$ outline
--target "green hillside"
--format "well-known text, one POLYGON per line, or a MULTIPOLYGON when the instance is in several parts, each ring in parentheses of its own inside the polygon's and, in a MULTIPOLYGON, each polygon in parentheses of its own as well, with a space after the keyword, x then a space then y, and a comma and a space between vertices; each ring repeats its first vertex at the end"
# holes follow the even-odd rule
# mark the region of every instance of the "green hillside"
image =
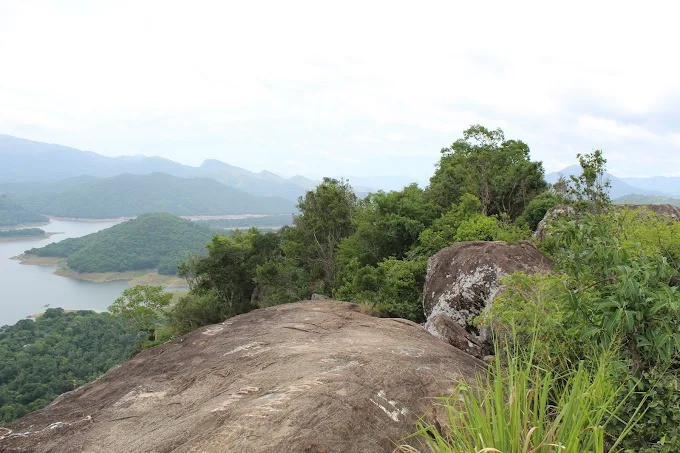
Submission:
POLYGON ((251 195, 208 178, 183 178, 160 173, 146 175, 124 174, 109 178, 78 178, 55 183, 29 184, 3 184, 0 189, 10 194, 24 205, 38 212, 60 217, 97 218, 132 217, 150 212, 167 212, 177 215, 268 214, 291 214, 295 209, 291 202, 282 198, 251 195))
POLYGON ((44 223, 50 220, 46 217, 35 213, 12 201, 4 195, 0 195, 0 228, 5 227, 11 227, 22 224, 37 223, 44 223))
POLYGON ((25 254, 46 257, 54 257, 65 258, 69 268, 78 272, 94 273, 107 272, 121 272, 134 270, 155 269, 162 274, 176 274, 178 263, 193 255, 205 252, 205 245, 210 242, 214 233, 208 228, 166 213, 155 213, 145 215, 98 232, 81 237, 68 239, 39 248, 28 250, 25 254))
POLYGON ((663 196, 655 195, 644 195, 633 194, 615 199, 613 203, 620 204, 632 204, 636 205, 649 204, 669 204, 677 206, 680 206, 680 199, 663 196))

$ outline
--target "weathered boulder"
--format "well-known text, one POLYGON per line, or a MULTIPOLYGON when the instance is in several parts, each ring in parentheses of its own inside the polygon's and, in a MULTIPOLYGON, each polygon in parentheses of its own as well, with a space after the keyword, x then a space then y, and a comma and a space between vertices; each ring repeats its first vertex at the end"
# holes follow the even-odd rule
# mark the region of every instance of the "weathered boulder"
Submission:
POLYGON ((395 443, 415 430, 415 423, 434 403, 433 398, 449 393, 459 378, 471 380, 484 366, 482 362, 432 337, 420 326, 407 320, 375 318, 361 314, 355 304, 327 300, 283 305, 257 310, 196 331, 181 338, 143 352, 125 364, 93 382, 63 396, 53 404, 0 429, 0 451, 61 452, 361 452, 392 451, 395 443))
POLYGON ((474 356, 481 358, 492 351, 487 332, 481 331, 470 325, 470 321, 490 305, 501 288, 499 279, 514 272, 537 273, 549 273, 552 269, 552 262, 544 256, 529 242, 513 244, 497 241, 491 242, 476 241, 458 243, 440 251, 429 259, 424 291, 423 306, 427 318, 426 329, 435 336, 474 356))
POLYGON ((624 205, 631 208, 644 208, 657 214, 658 215, 667 217, 680 222, 680 208, 676 206, 668 204, 647 204, 645 205, 624 205))
POLYGON ((545 239, 546 235, 546 229, 550 223, 562 217, 570 217, 574 215, 575 211, 573 207, 568 205, 558 205, 549 209, 544 216, 537 226, 536 230, 533 234, 534 238, 541 240, 545 239))
MULTIPOLYGON (((574 217, 576 212, 572 206, 566 205, 557 205, 547 211, 544 217, 539 223, 536 230, 533 234, 534 238, 541 240, 545 239, 547 233, 546 229, 551 223, 560 218, 567 217, 574 217)), ((615 205, 615 209, 644 209, 653 212, 659 216, 666 217, 673 220, 680 221, 680 207, 668 204, 645 204, 641 205, 627 204, 615 205)))

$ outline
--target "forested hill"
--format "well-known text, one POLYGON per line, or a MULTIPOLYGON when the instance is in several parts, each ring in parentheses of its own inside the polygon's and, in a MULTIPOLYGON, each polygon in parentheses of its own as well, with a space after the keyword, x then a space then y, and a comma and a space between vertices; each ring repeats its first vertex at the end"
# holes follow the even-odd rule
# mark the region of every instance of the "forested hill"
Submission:
POLYGON ((5 195, 0 195, 0 228, 6 227, 10 227, 22 224, 37 223, 44 223, 48 221, 47 217, 35 213, 10 200, 5 195))
POLYGON ((614 200, 614 203, 620 204, 644 205, 649 204, 670 204, 676 206, 680 206, 680 199, 665 196, 653 195, 641 195, 634 194, 622 197, 621 197, 614 200))
POLYGON ((5 184, 0 189, 5 192, 13 199, 34 211, 58 217, 103 218, 134 216, 150 212, 167 212, 178 215, 266 214, 289 214, 295 211, 293 203, 283 198, 252 195, 207 178, 183 178, 160 173, 154 173, 149 175, 137 175, 125 174, 109 178, 81 178, 55 183, 31 184, 5 184))
POLYGON ((68 239, 39 248, 26 251, 29 255, 66 258, 68 267, 78 272, 92 273, 97 272, 121 272, 133 270, 154 269, 163 274, 175 274, 179 263, 193 254, 204 254, 206 244, 210 242, 214 233, 208 228, 166 213, 155 213, 145 215, 98 232, 81 237, 68 239))

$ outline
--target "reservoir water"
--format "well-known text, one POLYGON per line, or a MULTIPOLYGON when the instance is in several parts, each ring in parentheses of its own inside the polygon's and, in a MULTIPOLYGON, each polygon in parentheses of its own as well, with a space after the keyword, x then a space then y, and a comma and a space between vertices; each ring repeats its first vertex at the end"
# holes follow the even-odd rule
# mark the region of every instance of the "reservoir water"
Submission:
POLYGON ((38 227, 46 231, 58 233, 47 239, 25 239, 0 242, 0 326, 13 323, 32 314, 41 312, 48 308, 61 307, 65 309, 87 309, 103 311, 129 286, 125 281, 102 283, 80 281, 52 274, 55 268, 31 265, 23 265, 12 257, 22 254, 25 250, 70 238, 83 236, 115 225, 118 221, 91 222, 52 220, 49 224, 38 227))

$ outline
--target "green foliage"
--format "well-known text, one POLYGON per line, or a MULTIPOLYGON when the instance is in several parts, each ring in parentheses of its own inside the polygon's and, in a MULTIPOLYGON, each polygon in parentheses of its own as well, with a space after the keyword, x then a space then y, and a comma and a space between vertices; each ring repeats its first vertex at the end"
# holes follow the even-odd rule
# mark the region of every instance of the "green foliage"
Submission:
POLYGON ((361 265, 376 265, 383 260, 391 256, 399 260, 404 259, 409 249, 416 241, 423 230, 431 224, 437 216, 437 207, 425 198, 423 190, 414 184, 399 191, 372 193, 360 203, 352 220, 356 231, 341 242, 338 254, 340 263, 356 256, 361 265))
POLYGON ((375 266, 360 266, 357 259, 352 260, 347 267, 342 281, 335 295, 341 299, 369 303, 380 316, 400 317, 420 322, 424 321, 424 315, 422 307, 422 288, 424 284, 426 265, 426 260, 398 260, 392 256, 375 266))
POLYGON ((463 194, 470 193, 474 195, 481 201, 481 214, 506 214, 513 220, 522 213, 527 203, 546 188, 543 169, 541 162, 532 162, 529 157, 529 147, 519 140, 506 140, 501 129, 493 131, 477 124, 464 131, 463 138, 454 142, 451 147, 442 149, 442 157, 428 189, 429 196, 444 210, 457 203, 463 194))
MULTIPOLYGON (((433 452, 469 453, 488 452, 518 453, 533 452, 587 452, 602 453, 616 448, 631 428, 632 422, 624 422, 625 427, 617 438, 611 438, 605 429, 619 414, 621 401, 626 401, 629 395, 613 380, 610 357, 604 356, 592 370, 583 362, 558 375, 535 364, 531 351, 532 341, 527 352, 508 349, 507 362, 504 367, 497 355, 487 380, 479 379, 474 387, 464 381, 459 383, 453 395, 443 400, 442 404, 447 422, 444 428, 422 422, 418 424, 418 430, 413 436, 433 452)), ((411 452, 411 448, 403 447, 400 451, 411 452)))
POLYGON ((319 280, 323 282, 322 292, 330 294, 335 280, 336 268, 336 253, 341 240, 351 234, 354 230, 352 217, 356 209, 357 199, 350 185, 346 182, 328 178, 324 178, 323 182, 312 191, 307 192, 305 196, 300 198, 298 202, 299 215, 294 217, 295 232, 284 236, 282 247, 286 256, 294 260, 295 264, 307 270, 312 280, 319 280))
POLYGON ((120 316, 128 325, 132 330, 145 333, 148 341, 154 343, 159 340, 158 329, 164 325, 166 316, 165 309, 170 303, 172 298, 172 294, 164 292, 162 286, 155 286, 138 285, 124 290, 122 296, 116 299, 113 304, 109 307, 109 312, 115 316, 120 316))
POLYGON ((577 176, 571 176, 567 191, 570 196, 575 202, 576 208, 581 211, 588 211, 594 213, 602 213, 611 203, 608 192, 611 186, 609 179, 605 179, 606 161, 602 154, 602 150, 596 150, 592 153, 583 155, 579 154, 577 155, 582 171, 581 175, 577 176))
POLYGON ((680 333, 677 328, 680 323, 680 294, 675 286, 670 286, 671 280, 677 276, 678 270, 669 264, 668 260, 659 254, 647 254, 634 242, 636 251, 629 251, 617 233, 617 223, 621 221, 621 217, 615 213, 608 216, 589 216, 578 222, 573 220, 561 224, 556 239, 559 251, 556 255, 556 266, 569 277, 566 305, 567 322, 580 331, 580 339, 608 345, 620 336, 633 362, 634 371, 639 371, 654 364, 668 364, 680 351, 680 333))
MULTIPOLYGON (((630 434, 624 441, 622 445, 626 453, 675 453, 680 451, 680 369, 677 365, 667 370, 655 368, 644 372, 634 388, 635 392, 625 401, 621 414, 632 414, 641 406, 645 414, 637 421, 630 434)), ((624 429, 620 420, 611 420, 615 431, 619 432, 624 429)))
MULTIPOLYGON (((680 432, 677 415, 680 411, 680 375, 678 364, 680 357, 680 295, 677 290, 680 247, 680 223, 642 209, 614 209, 602 214, 584 213, 576 219, 559 221, 552 225, 546 246, 554 258, 559 276, 531 276, 515 275, 505 280, 506 290, 494 300, 493 306, 482 322, 482 326, 491 326, 496 333, 512 332, 520 338, 538 337, 537 356, 544 365, 558 373, 580 360, 593 362, 599 349, 613 350, 626 366, 618 369, 617 380, 631 386, 632 396, 622 405, 621 414, 624 421, 641 407, 643 415, 622 445, 629 452, 680 452, 680 432), (527 321, 533 319, 541 320, 535 324, 527 321)), ((612 433, 621 433, 625 428, 619 419, 613 419, 609 428, 612 433)))
POLYGON ((163 274, 176 274, 178 264, 193 254, 205 253, 205 244, 211 240, 213 232, 208 228, 166 213, 145 214, 137 218, 89 235, 53 243, 41 248, 28 250, 27 255, 65 257, 70 268, 78 272, 119 272, 146 269, 156 269, 163 274))
POLYGON ((565 287, 562 276, 516 273, 502 279, 504 290, 495 298, 489 310, 480 315, 475 321, 478 326, 492 328, 497 338, 515 338, 518 344, 530 344, 534 338, 540 339, 534 346, 534 353, 539 362, 555 368, 568 357, 578 357, 579 353, 573 350, 574 346, 578 347, 579 343, 575 342, 568 335, 564 325, 564 310, 561 302, 565 287))
POLYGON ((137 338, 120 320, 106 313, 97 313, 89 311, 66 312, 60 308, 51 308, 35 320, 21 320, 14 325, 0 327, 0 422, 8 422, 47 405, 58 395, 95 379, 112 367, 121 363, 129 357, 137 338))
POLYGON ((11 227, 23 224, 40 223, 47 223, 49 219, 43 215, 37 214, 12 201, 4 195, 0 194, 0 227, 11 227))
MULTIPOLYGON (((255 280, 258 266, 280 255, 280 237, 275 233, 263 233, 255 229, 245 231, 237 231, 231 236, 215 236, 207 247, 208 255, 204 257, 197 257, 180 265, 180 275, 188 280, 192 297, 187 297, 177 306, 186 311, 195 310, 203 319, 222 320, 227 317, 246 312, 255 307, 255 280)), ((172 317, 178 320, 179 312, 174 312, 172 317)), ((183 321, 177 321, 181 325, 183 321)))
POLYGON ((23 238, 44 237, 47 233, 43 230, 38 228, 27 228, 25 229, 18 229, 12 230, 0 231, 0 239, 13 238, 23 238))
POLYGON ((214 291, 208 291, 201 294, 190 293, 180 298, 169 313, 171 324, 175 333, 181 335, 192 331, 202 326, 221 322, 229 316, 228 308, 221 304, 219 299, 214 291))
POLYGON ((532 199, 527 205, 523 213, 518 219, 518 223, 522 223, 527 224, 532 231, 535 231, 540 221, 544 218, 547 211, 557 205, 566 203, 568 200, 564 197, 552 191, 546 191, 532 199))

